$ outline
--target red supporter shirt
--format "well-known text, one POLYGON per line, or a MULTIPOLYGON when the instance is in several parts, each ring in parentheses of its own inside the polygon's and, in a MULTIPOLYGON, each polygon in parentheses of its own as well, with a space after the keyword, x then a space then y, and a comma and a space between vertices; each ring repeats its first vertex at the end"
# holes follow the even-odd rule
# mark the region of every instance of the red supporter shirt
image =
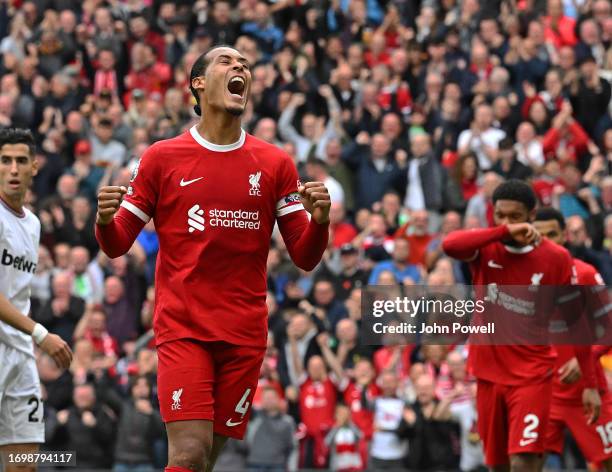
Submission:
POLYGON ((323 381, 312 381, 310 377, 306 377, 301 384, 299 394, 299 409, 302 423, 304 424, 309 435, 315 435, 328 430, 333 426, 337 398, 336 387, 333 381, 328 377, 323 381))
POLYGON ((578 40, 575 34, 575 29, 576 21, 572 18, 564 15, 557 19, 556 23, 553 27, 553 20, 550 16, 546 16, 541 19, 545 29, 544 34, 546 42, 553 45, 555 49, 559 50, 562 46, 569 46, 573 47, 577 44, 578 40))
POLYGON ((330 225, 330 229, 333 235, 333 248, 340 248, 343 244, 351 243, 358 233, 354 226, 349 223, 345 222, 341 222, 335 225, 330 225))
MULTIPOLYGON (((586 386, 583 379, 571 384, 567 384, 560 382, 559 375, 555 375, 553 385, 553 398, 557 401, 565 403, 582 404, 582 393, 586 386)), ((573 261, 576 269, 578 285, 590 286, 605 285, 601 276, 593 266, 575 257, 573 261)), ((569 345, 555 346, 558 356, 556 362, 555 369, 557 370, 575 356, 575 351, 574 346, 569 345)), ((593 352, 595 372, 598 387, 601 393, 607 391, 607 383, 601 363, 597 354, 593 352)))
MULTIPOLYGON (((573 261, 566 249, 544 239, 537 247, 529 246, 518 248, 505 245, 500 241, 507 232, 505 226, 485 230, 471 230, 457 231, 454 240, 455 245, 464 244, 469 245, 474 238, 469 238, 469 234, 498 234, 498 240, 481 247, 474 261, 470 262, 473 284, 481 286, 495 283, 499 286, 518 285, 524 286, 537 285, 569 285, 572 281, 573 261)), ((517 345, 471 345, 469 352, 469 365, 474 376, 484 380, 505 385, 525 385, 540 381, 544 381, 552 376, 556 354, 551 346, 515 344, 517 345)), ((452 256, 448 246, 445 241, 445 251, 452 256)))
POLYGON ((397 350, 401 351, 399 358, 395 366, 394 372, 397 374, 398 378, 402 380, 409 376, 411 365, 411 356, 415 346, 413 345, 408 345, 404 346, 384 346, 378 349, 374 354, 373 361, 376 372, 379 373, 389 369, 394 359, 395 354, 393 353, 397 350))
POLYGON ((92 345, 95 352, 102 355, 107 356, 117 355, 119 353, 118 342, 105 331, 101 336, 97 337, 93 335, 89 329, 85 330, 84 338, 89 341, 90 341, 92 345))
POLYGON ((365 387, 366 391, 364 393, 364 387, 352 381, 341 382, 340 389, 343 394, 344 403, 351 409, 351 418, 354 424, 360 429, 367 440, 371 439, 373 432, 374 418, 374 414, 373 410, 369 410, 363 403, 364 397, 369 401, 373 402, 373 400, 381 394, 381 390, 373 381, 365 387))
POLYGON ((548 206, 552 205, 553 190, 555 186, 561 184, 561 182, 557 180, 542 179, 538 179, 533 181, 532 185, 533 189, 543 206, 548 206))
POLYGON ((143 155, 122 206, 145 222, 154 217, 160 245, 156 270, 154 326, 157 344, 183 338, 192 338, 204 341, 224 341, 238 345, 265 347, 267 335, 266 282, 266 264, 271 235, 276 219, 303 209, 297 190, 298 175, 291 158, 281 150, 242 131, 240 141, 231 145, 216 145, 205 140, 194 127, 175 138, 154 143, 143 155))
POLYGON ((410 252, 409 253, 408 264, 425 265, 425 256, 428 245, 435 237, 435 235, 429 234, 420 235, 410 234, 410 223, 406 223, 396 230, 394 237, 400 237, 406 239, 409 243, 410 252))
POLYGON ((258 380, 257 388, 252 401, 252 407, 255 411, 261 409, 262 405, 262 396, 264 389, 271 387, 275 389, 280 399, 284 399, 284 391, 280 382, 270 379, 261 376, 258 380))

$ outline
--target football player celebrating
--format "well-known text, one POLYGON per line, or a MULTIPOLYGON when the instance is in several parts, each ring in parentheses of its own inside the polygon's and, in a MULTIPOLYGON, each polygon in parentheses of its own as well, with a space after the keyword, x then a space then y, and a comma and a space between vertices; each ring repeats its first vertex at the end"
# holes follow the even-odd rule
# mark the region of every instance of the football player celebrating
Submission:
POLYGON ((160 242, 156 276, 156 300, 154 326, 159 358, 158 391, 161 412, 168 432, 169 448, 168 472, 211 470, 222 447, 228 437, 241 439, 244 435, 266 345, 267 332, 266 293, 266 262, 273 226, 277 222, 291 258, 302 269, 311 270, 317 265, 327 245, 330 201, 328 191, 321 182, 300 183, 291 157, 275 146, 247 134, 241 127, 241 117, 248 101, 251 87, 250 64, 240 52, 230 47, 218 46, 202 55, 194 64, 191 73, 191 90, 197 101, 196 112, 202 116, 199 123, 178 137, 154 143, 144 154, 128 188, 106 187, 99 191, 96 234, 102 248, 112 258, 127 252, 143 226, 153 217, 160 242))

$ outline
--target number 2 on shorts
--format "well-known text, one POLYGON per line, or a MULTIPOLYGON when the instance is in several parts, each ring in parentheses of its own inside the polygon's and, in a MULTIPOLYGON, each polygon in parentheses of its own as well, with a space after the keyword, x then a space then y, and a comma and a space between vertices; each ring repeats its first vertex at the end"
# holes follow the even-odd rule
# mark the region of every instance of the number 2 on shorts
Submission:
POLYGON ((524 422, 526 425, 523 431, 522 439, 519 441, 519 445, 522 447, 536 442, 538 438, 538 433, 536 430, 539 425, 539 418, 535 414, 531 413, 524 416, 524 422))

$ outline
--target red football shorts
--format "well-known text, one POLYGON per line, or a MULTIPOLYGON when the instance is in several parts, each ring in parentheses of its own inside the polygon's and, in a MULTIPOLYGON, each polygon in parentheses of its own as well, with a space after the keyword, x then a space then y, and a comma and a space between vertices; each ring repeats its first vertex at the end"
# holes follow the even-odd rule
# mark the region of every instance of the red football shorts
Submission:
POLYGON ((203 342, 191 339, 181 339, 164 343, 158 346, 158 392, 161 414, 164 422, 187 420, 209 420, 214 422, 214 433, 238 439, 243 438, 250 415, 250 408, 257 384, 265 348, 239 346, 221 342, 203 342))
POLYGON ((600 417, 595 424, 589 426, 581 404, 565 404, 554 400, 551 405, 549 422, 547 428, 545 445, 547 450, 558 454, 562 453, 564 446, 564 429, 568 428, 588 462, 600 462, 612 458, 612 396, 607 392, 602 398, 602 405, 600 417))
POLYGON ((479 433, 483 442, 486 463, 490 466, 509 464, 509 456, 524 453, 535 453, 540 454, 544 452, 545 432, 549 414, 552 386, 550 382, 539 383, 534 385, 512 386, 497 384, 482 380, 478 380, 477 389, 477 404, 479 433))

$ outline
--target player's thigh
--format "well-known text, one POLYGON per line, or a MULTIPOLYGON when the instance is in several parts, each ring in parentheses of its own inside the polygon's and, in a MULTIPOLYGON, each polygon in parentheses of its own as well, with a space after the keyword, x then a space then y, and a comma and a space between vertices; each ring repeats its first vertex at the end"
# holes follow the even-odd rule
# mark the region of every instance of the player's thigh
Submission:
POLYGON ((162 418, 165 423, 190 420, 203 420, 212 421, 214 417, 214 403, 213 390, 215 379, 215 368, 211 352, 203 343, 188 339, 181 339, 161 344, 158 348, 158 396, 162 418))
POLYGON ((521 455, 521 461, 530 460, 528 456, 523 455, 542 454, 545 449, 545 440, 546 428, 549 416, 552 390, 552 385, 549 381, 537 384, 521 386, 509 387, 506 393, 506 401, 508 409, 509 426, 508 439, 508 454, 513 455, 521 455))
POLYGON ((217 376, 214 393, 215 401, 215 417, 214 432, 219 435, 240 439, 243 438, 250 415, 252 401, 257 385, 261 366, 266 348, 261 348, 230 345, 226 344, 215 350, 215 361, 217 368, 216 372, 217 376))
POLYGON ((10 382, 12 382, 17 375, 18 366, 22 362, 24 354, 16 350, 4 343, 0 341, 0 358, 3 362, 0 362, 0 396, 6 389, 10 382))
POLYGON ((477 387, 478 430, 483 443, 485 455, 485 461, 490 467, 503 466, 509 464, 509 458, 507 448, 508 438, 507 434, 508 428, 508 424, 507 413, 504 396, 504 387, 490 382, 479 380, 477 387))
POLYGON ((567 406, 554 401, 552 401, 545 434, 545 451, 558 454, 562 454, 564 446, 565 437, 564 433, 566 426, 567 410, 567 406))
POLYGON ((213 423, 209 420, 186 420, 182 421, 174 421, 166 423, 166 427, 168 438, 168 462, 169 466, 178 466, 198 471, 203 470, 210 456, 213 438, 213 423))
POLYGON ((18 367, 11 370, 9 375, 5 376, 0 389, 0 446, 40 443, 44 443, 44 427, 43 416, 44 410, 41 395, 40 382, 36 365, 34 358, 16 351, 12 354, 20 357, 18 367))
POLYGON ((4 470, 4 472, 28 472, 37 470, 35 463, 28 463, 28 455, 34 454, 39 451, 39 444, 35 443, 29 444, 13 444, 0 446, 0 470, 4 470), (1 468, 3 463, 4 469, 1 468))
POLYGON ((586 459, 590 462, 597 463, 612 459, 612 408, 610 395, 606 394, 602 399, 602 407, 600 416, 597 422, 593 425, 589 425, 581 404, 573 407, 573 411, 568 412, 568 427, 572 435, 586 459))

